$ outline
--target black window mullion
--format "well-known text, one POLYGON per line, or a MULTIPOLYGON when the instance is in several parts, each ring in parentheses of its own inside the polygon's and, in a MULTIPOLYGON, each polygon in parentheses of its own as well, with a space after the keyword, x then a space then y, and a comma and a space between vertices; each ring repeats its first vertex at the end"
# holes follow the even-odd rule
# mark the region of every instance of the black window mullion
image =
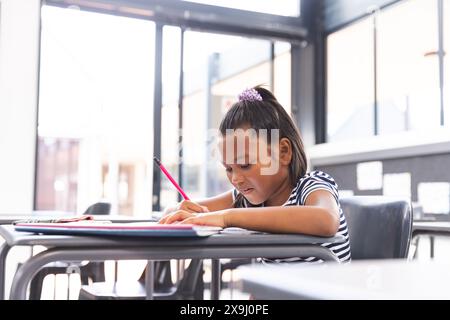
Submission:
MULTIPOLYGON (((161 158, 161 122, 162 118, 161 114, 162 108, 162 32, 163 26, 160 24, 155 24, 155 53, 154 76, 154 122, 153 136, 154 148, 154 156, 161 158)), ((152 211, 159 211, 160 209, 161 177, 161 173, 159 168, 154 162, 153 167, 153 192, 152 211)))
POLYGON ((444 15, 443 0, 437 0, 438 10, 438 48, 439 70, 439 75, 440 97, 440 125, 443 126, 444 124, 444 53, 444 30, 443 26, 444 22, 444 15))
POLYGON ((274 76, 275 70, 275 66, 274 62, 275 58, 275 43, 272 41, 271 40, 270 47, 270 87, 272 92, 274 92, 275 84, 274 76))
MULTIPOLYGON (((184 28, 181 28, 180 49, 180 59, 179 82, 179 90, 178 113, 179 111, 178 118, 178 146, 179 150, 178 159, 178 181, 180 186, 183 187, 183 142, 182 138, 183 132, 183 113, 184 79, 183 74, 184 63, 183 65, 184 59, 184 38, 185 32, 184 28)), ((178 201, 182 201, 182 197, 180 193, 178 193, 178 201)))
POLYGON ((39 154, 39 115, 40 107, 39 103, 40 91, 40 81, 41 63, 41 59, 42 29, 42 8, 43 4, 42 1, 39 7, 39 16, 41 17, 39 20, 39 26, 38 49, 38 58, 37 77, 36 100, 36 105, 35 126, 36 124, 35 133, 35 143, 34 158, 33 195, 33 210, 38 210, 38 194, 39 154))
POLYGON ((374 101, 373 99, 374 106, 373 110, 374 118, 374 136, 379 135, 379 124, 378 117, 379 113, 378 94, 378 84, 377 86, 378 78, 378 58, 377 54, 378 36, 377 25, 378 21, 377 21, 379 10, 378 6, 371 9, 372 17, 373 41, 373 67, 374 77, 373 81, 374 81, 373 85, 374 101))

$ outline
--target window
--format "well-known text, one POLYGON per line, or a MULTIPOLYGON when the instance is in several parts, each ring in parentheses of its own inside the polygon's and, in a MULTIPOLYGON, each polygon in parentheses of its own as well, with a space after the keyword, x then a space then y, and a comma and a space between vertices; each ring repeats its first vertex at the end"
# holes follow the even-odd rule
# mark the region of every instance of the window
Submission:
MULTIPOLYGON (((439 1, 417 0, 407 0, 388 7, 343 29, 329 35, 327 39, 327 135, 330 142, 374 135, 381 135, 404 131, 437 128, 441 126, 441 99, 439 53, 439 39, 438 6, 439 1)), ((444 38, 445 36, 445 20, 448 15, 448 3, 444 1, 444 38)), ((447 108, 448 95, 444 87, 444 112, 447 108)), ((444 66, 444 79, 448 79, 448 66, 444 66)))
MULTIPOLYGON (((43 5, 42 14, 42 35, 39 103, 37 199, 36 209, 82 211, 91 204, 100 200, 111 202, 112 212, 127 215, 144 214, 151 210, 153 155, 153 98, 155 25, 148 21, 43 5)), ((174 177, 183 182, 183 187, 192 199, 196 199, 228 190, 230 186, 220 162, 211 158, 218 139, 210 133, 216 133, 221 118, 243 89, 259 84, 270 88, 290 114, 291 106, 290 44, 228 35, 189 31, 182 32, 180 26, 163 26, 161 138, 161 160, 174 177), (180 99, 183 107, 183 131, 178 133, 179 108, 180 99), (182 179, 178 176, 180 163, 183 163, 182 179), (183 74, 183 90, 180 90, 180 74, 183 74), (183 71, 179 64, 183 55, 183 71), (184 156, 179 159, 180 147, 184 156), (184 144, 179 144, 180 133, 184 144)), ((178 194, 166 178, 161 175, 161 210, 178 200, 178 194)), ((260 1, 249 8, 280 14, 280 8, 298 16, 299 1, 288 1, 286 6, 267 6, 260 1)))
POLYGON ((367 18, 337 32, 327 36, 327 95, 326 99, 327 109, 327 141, 332 142, 349 139, 356 137, 366 137, 374 134, 374 113, 373 109, 374 95, 374 80, 373 63, 374 57, 372 35, 372 20, 367 18))
MULTIPOLYGON (((178 127, 179 119, 179 113, 178 109, 179 99, 179 94, 181 45, 181 31, 179 27, 167 26, 163 26, 163 33, 162 82, 162 106, 161 115, 162 119, 161 128, 161 160, 165 167, 176 181, 180 180, 178 176, 179 158, 179 151, 181 147, 178 142, 179 136, 179 131, 178 127)), ((167 206, 172 205, 178 202, 178 192, 167 178, 161 173, 161 187, 160 206, 163 211, 167 206)))
POLYGON ((42 21, 38 131, 39 140, 38 147, 37 197, 36 210, 64 210, 81 213, 90 205, 100 200, 106 200, 112 204, 112 212, 128 215, 151 213, 152 152, 153 97, 154 23, 147 21, 48 6, 42 6, 42 21))
POLYGON ((273 93, 276 97, 280 103, 286 110, 290 115, 291 113, 291 56, 291 47, 290 43, 282 42, 275 42, 274 73, 273 93))
POLYGON ((448 127, 450 127, 450 1, 443 1, 444 13, 443 30, 444 52, 444 93, 443 91, 444 97, 444 124, 448 127))
POLYGON ((377 22, 378 30, 377 65, 379 120, 379 133, 384 134, 394 132, 436 127, 440 126, 439 72, 437 6, 436 1, 422 0, 404 1, 393 7, 380 12, 377 22))
POLYGON ((183 150, 184 176, 183 180, 186 184, 186 190, 195 198, 216 195, 231 188, 223 167, 215 153, 217 141, 217 130, 223 116, 231 106, 237 100, 237 96, 243 89, 257 85, 265 85, 270 89, 273 85, 275 93, 289 113, 291 109, 290 102, 290 48, 289 44, 276 43, 272 78, 271 47, 271 41, 251 39, 241 37, 189 31, 185 33, 184 70, 184 79, 185 87, 183 99, 183 150), (201 43, 209 43, 208 48, 198 45, 201 43), (275 83, 271 83, 273 77, 275 83))

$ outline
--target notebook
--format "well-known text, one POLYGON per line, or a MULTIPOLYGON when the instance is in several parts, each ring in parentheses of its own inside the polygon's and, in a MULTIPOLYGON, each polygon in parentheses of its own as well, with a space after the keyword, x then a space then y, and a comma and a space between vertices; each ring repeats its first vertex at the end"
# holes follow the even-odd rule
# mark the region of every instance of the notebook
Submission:
POLYGON ((187 224, 158 224, 155 222, 134 222, 122 223, 106 221, 98 221, 86 220, 84 221, 56 223, 38 222, 16 222, 14 225, 16 231, 30 232, 34 233, 63 235, 118 236, 160 237, 204 237, 219 233, 222 229, 221 227, 193 225, 187 224))

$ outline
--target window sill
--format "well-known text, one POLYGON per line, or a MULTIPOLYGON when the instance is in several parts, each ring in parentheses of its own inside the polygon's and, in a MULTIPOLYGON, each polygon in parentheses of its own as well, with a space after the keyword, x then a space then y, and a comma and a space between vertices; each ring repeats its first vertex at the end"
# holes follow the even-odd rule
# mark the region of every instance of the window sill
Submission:
POLYGON ((387 159, 410 157, 435 154, 450 153, 450 127, 430 130, 405 132, 380 136, 375 136, 362 139, 356 139, 349 141, 326 143, 317 145, 307 148, 306 152, 310 160, 310 167, 328 165, 387 159))

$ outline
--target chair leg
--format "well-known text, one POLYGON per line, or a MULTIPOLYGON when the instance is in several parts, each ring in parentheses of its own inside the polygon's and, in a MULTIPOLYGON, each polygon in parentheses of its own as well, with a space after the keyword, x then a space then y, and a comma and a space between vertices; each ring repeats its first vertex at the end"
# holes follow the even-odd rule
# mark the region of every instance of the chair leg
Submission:
POLYGON ((234 299, 233 298, 233 280, 234 282, 233 275, 233 270, 230 270, 230 280, 229 284, 230 296, 230 300, 234 299))
POLYGON ((203 300, 203 260, 199 259, 192 259, 190 264, 184 273, 184 276, 181 280, 178 285, 177 299, 188 300, 193 300, 191 299, 199 300, 203 300))
POLYGON ((89 283, 89 279, 90 279, 94 282, 104 282, 105 280, 105 271, 104 262, 89 262, 87 265, 80 268, 80 277, 82 285, 88 285, 89 283))
POLYGON ((67 275, 67 300, 70 300, 70 278, 71 274, 69 272, 67 275))
MULTIPOLYGON (((105 280, 105 271, 104 273, 105 267, 104 262, 95 262, 94 265, 93 281, 96 282, 104 282, 105 280)), ((116 274, 117 276, 117 270, 115 270, 116 274)))
POLYGON ((420 237, 418 236, 416 236, 415 239, 415 241, 413 245, 414 245, 414 251, 413 258, 414 260, 418 258, 419 245, 419 241, 420 237))
POLYGON ((88 285, 89 283, 89 276, 85 273, 80 273, 80 280, 82 285, 88 285))
POLYGON ((193 294, 193 299, 196 300, 203 300, 204 298, 204 282, 203 277, 204 273, 203 264, 202 265, 199 274, 196 284, 194 293, 193 294))
POLYGON ((433 259, 434 257, 435 240, 435 237, 431 235, 430 238, 430 258, 433 259))
MULTIPOLYGON (((170 261, 155 261, 154 266, 155 274, 154 291, 161 292, 170 291, 173 286, 173 283, 171 277, 171 270, 170 261)), ((144 270, 141 275, 138 281, 145 284, 145 277, 146 271, 144 270)))

